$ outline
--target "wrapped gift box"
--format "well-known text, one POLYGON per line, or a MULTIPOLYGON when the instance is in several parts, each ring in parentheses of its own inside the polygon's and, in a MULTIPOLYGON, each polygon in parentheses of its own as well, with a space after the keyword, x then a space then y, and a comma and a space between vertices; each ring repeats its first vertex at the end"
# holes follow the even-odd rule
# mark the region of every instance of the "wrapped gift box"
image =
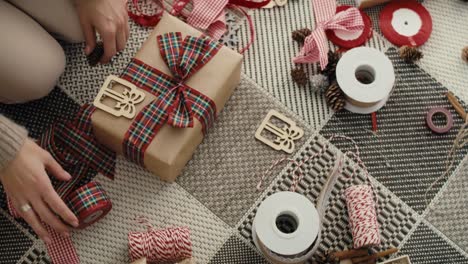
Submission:
MULTIPOLYGON (((194 152, 203 139, 202 124, 194 117, 193 127, 177 128, 164 124, 149 145, 144 153, 144 166, 165 181, 174 181, 186 164, 191 158, 194 152)), ((185 84, 210 98, 216 104, 216 113, 220 112, 240 81, 242 58, 240 54, 228 48, 223 46, 215 55, 192 76, 184 82, 185 84)), ((173 76, 168 66, 161 55, 157 37, 163 34, 173 32, 180 32, 183 38, 188 35, 193 36, 201 36, 200 32, 174 17, 165 14, 136 55, 135 58, 154 68, 168 75, 173 76)), ((123 155, 123 140, 133 121, 133 120, 122 116, 118 117, 97 108, 92 117, 93 128, 98 141, 123 155)), ((140 112, 149 103, 156 99, 154 95, 143 90, 137 89, 145 94, 145 99, 140 103, 135 105, 136 113, 140 112)), ((99 98, 102 104, 110 106, 116 102, 108 97, 99 98)), ((116 83, 112 89, 118 91, 124 91, 126 86, 116 83)))

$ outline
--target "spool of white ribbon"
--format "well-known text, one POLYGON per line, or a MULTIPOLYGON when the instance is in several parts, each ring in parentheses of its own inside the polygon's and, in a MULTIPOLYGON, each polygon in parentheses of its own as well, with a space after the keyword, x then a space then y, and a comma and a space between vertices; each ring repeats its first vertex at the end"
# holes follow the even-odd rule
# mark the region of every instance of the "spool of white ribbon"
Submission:
POLYGON ((337 82, 346 96, 347 100, 345 107, 348 111, 363 114, 368 114, 376 111, 383 107, 387 101, 393 88, 395 81, 395 75, 392 63, 385 54, 375 49, 366 47, 359 47, 350 50, 344 54, 337 64, 336 73, 337 82))
POLYGON ((300 263, 312 255, 307 253, 312 249, 318 237, 320 221, 319 215, 313 203, 304 196, 294 192, 277 192, 264 200, 258 209, 253 224, 253 231, 254 241, 257 246, 270 261, 277 263, 300 263))
POLYGON ((342 155, 338 153, 336 165, 331 169, 330 174, 317 200, 317 210, 313 203, 303 195, 294 192, 286 191, 275 193, 266 198, 259 207, 253 222, 252 229, 253 240, 256 246, 271 263, 278 264, 296 264, 303 263, 310 259, 319 246, 322 220, 328 201, 331 190, 335 183, 339 175, 342 155))

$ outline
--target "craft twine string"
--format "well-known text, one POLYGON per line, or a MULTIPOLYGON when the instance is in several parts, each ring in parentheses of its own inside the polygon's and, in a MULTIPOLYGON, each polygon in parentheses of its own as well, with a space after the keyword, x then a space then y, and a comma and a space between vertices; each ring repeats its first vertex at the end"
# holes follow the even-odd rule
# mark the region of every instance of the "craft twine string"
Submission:
POLYGON ((468 144, 468 117, 464 123, 459 130, 456 137, 455 136, 454 142, 447 156, 446 163, 445 161, 446 168, 444 172, 432 182, 430 186, 426 190, 424 195, 425 201, 427 206, 429 206, 430 202, 428 198, 428 194, 434 187, 437 183, 446 178, 452 169, 454 165, 456 157, 457 152, 468 144))
POLYGON ((192 254, 192 246, 190 236, 190 231, 188 227, 171 227, 159 230, 155 229, 147 218, 139 216, 135 220, 136 222, 143 225, 148 229, 144 232, 129 232, 128 236, 129 250, 129 254, 132 261, 145 257, 149 263, 164 263, 168 262, 172 263, 191 258, 192 254))
MULTIPOLYGON (((295 167, 291 173, 293 176, 293 183, 291 184, 290 191, 295 192, 300 181, 304 178, 304 174, 302 168, 304 164, 320 156, 328 149, 328 145, 325 144, 318 152, 311 156, 304 159, 299 162, 293 159, 285 157, 279 159, 273 162, 271 166, 266 170, 263 173, 256 187, 258 191, 261 191, 263 183, 267 177, 271 175, 273 169, 277 166, 285 162, 290 163, 294 163, 295 167)), ((354 147, 354 151, 346 151, 343 155, 350 157, 355 161, 355 165, 353 167, 353 171, 351 175, 346 178, 351 179, 357 174, 358 167, 362 167, 364 172, 364 176, 372 187, 374 190, 372 183, 369 179, 369 175, 368 170, 366 166, 360 157, 360 151, 359 147, 355 141, 351 138, 343 135, 333 135, 328 139, 329 143, 335 139, 342 139, 350 141, 354 147)), ((343 172, 342 160, 338 160, 339 164, 339 174, 344 175, 343 172)))
MULTIPOLYGON (((457 151, 461 149, 468 144, 468 119, 467 117, 464 124, 463 124, 454 140, 454 142, 447 156, 446 163, 446 169, 440 176, 436 178, 426 190, 424 194, 424 198, 427 206, 429 206, 430 202, 427 196, 430 191, 434 188, 436 184, 442 180, 447 177, 454 165, 457 151)), ((398 72, 395 72, 396 78, 395 86, 399 84, 403 86, 398 92, 410 89, 412 88, 402 81, 402 78, 398 72)), ((378 153, 385 159, 387 167, 393 168, 393 166, 389 163, 387 158, 379 151, 378 153)), ((376 133, 370 133, 379 141, 379 145, 383 145, 376 133)), ((419 156, 422 159, 427 158, 420 153, 416 153, 415 155, 419 156)), ((432 145, 428 145, 435 152, 439 151, 432 145)), ((392 151, 392 149, 388 149, 391 153, 391 154, 395 156, 399 154, 392 151)), ((409 164, 418 171, 420 169, 413 164, 409 164)), ((395 87, 394 88, 390 94, 390 97, 396 91, 395 87)), ((407 109, 402 110, 408 114, 412 114, 407 109)), ((416 177, 412 174, 410 170, 406 170, 410 175, 416 177)), ((416 128, 412 130, 416 132, 416 128)), ((382 130, 378 133, 382 134, 382 130)))
MULTIPOLYGON (((343 154, 351 159, 355 162, 351 175, 346 176, 347 182, 356 176, 359 166, 363 170, 365 178, 368 182, 368 185, 354 185, 345 189, 345 198, 348 210, 350 226, 353 238, 354 246, 356 248, 379 245, 380 243, 379 225, 377 217, 378 213, 378 199, 367 168, 360 156, 360 150, 358 145, 352 138, 342 135, 333 135, 327 140, 330 142, 336 139, 343 139, 351 142, 354 147, 354 151, 348 150, 343 154)), ((293 163, 296 167, 292 170, 293 180, 289 191, 295 192, 299 183, 304 177, 302 166, 309 161, 321 156, 329 147, 326 143, 320 150, 313 155, 299 162, 293 159, 287 158, 282 158, 275 161, 263 174, 257 186, 257 190, 261 190, 262 182, 270 175, 273 168, 284 162, 293 163)), ((338 175, 344 175, 343 159, 338 159, 338 175)), ((321 212, 325 212, 325 205, 327 199, 325 199, 318 205, 321 212)), ((323 197, 328 197, 328 194, 323 194, 323 197)))

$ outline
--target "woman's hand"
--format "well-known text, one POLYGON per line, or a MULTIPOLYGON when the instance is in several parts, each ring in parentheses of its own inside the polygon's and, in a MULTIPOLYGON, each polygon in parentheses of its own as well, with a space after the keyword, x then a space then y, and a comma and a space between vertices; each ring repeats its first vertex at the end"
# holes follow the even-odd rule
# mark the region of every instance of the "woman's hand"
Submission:
POLYGON ((49 236, 41 221, 47 223, 57 231, 65 236, 69 236, 69 228, 57 215, 61 217, 67 223, 75 227, 78 226, 78 220, 55 191, 52 186, 47 173, 51 174, 57 179, 66 181, 72 178, 53 158, 49 153, 41 148, 32 139, 27 139, 14 160, 10 162, 6 168, 0 172, 0 178, 5 190, 12 202, 14 207, 23 219, 31 226, 38 236, 47 243, 51 241, 49 236), (29 204, 30 210, 23 210, 28 208, 29 204))
POLYGON ((103 41, 105 53, 101 59, 101 63, 108 63, 116 53, 124 49, 129 36, 129 31, 127 7, 127 0, 76 0, 77 9, 86 43, 85 51, 86 55, 89 55, 96 45, 96 31, 99 33, 103 41))

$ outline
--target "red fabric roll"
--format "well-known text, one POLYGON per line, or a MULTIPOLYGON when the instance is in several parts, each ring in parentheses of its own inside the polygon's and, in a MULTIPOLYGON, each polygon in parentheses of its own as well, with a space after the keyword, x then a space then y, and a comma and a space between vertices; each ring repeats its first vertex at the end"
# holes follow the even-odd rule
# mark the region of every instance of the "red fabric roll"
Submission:
POLYGON ((112 207, 111 200, 110 200, 99 182, 92 181, 79 188, 74 191, 67 196, 66 201, 68 206, 77 217, 79 221, 78 229, 82 229, 98 221, 108 214, 112 207))
MULTIPOLYGON (((340 38, 336 33, 335 30, 327 30, 326 33, 328 38, 332 43, 345 49, 349 49, 363 45, 372 35, 372 24, 371 20, 367 14, 362 11, 360 11, 364 23, 364 27, 361 34, 357 38, 348 40, 340 38)), ((353 6, 341 5, 336 8, 336 13, 344 11, 352 7, 353 6)))
POLYGON ((382 33, 389 41, 395 45, 400 46, 406 45, 411 46, 419 46, 425 43, 430 37, 432 30, 432 19, 430 14, 426 8, 421 4, 414 0, 400 0, 389 3, 380 13, 379 23, 382 33))

